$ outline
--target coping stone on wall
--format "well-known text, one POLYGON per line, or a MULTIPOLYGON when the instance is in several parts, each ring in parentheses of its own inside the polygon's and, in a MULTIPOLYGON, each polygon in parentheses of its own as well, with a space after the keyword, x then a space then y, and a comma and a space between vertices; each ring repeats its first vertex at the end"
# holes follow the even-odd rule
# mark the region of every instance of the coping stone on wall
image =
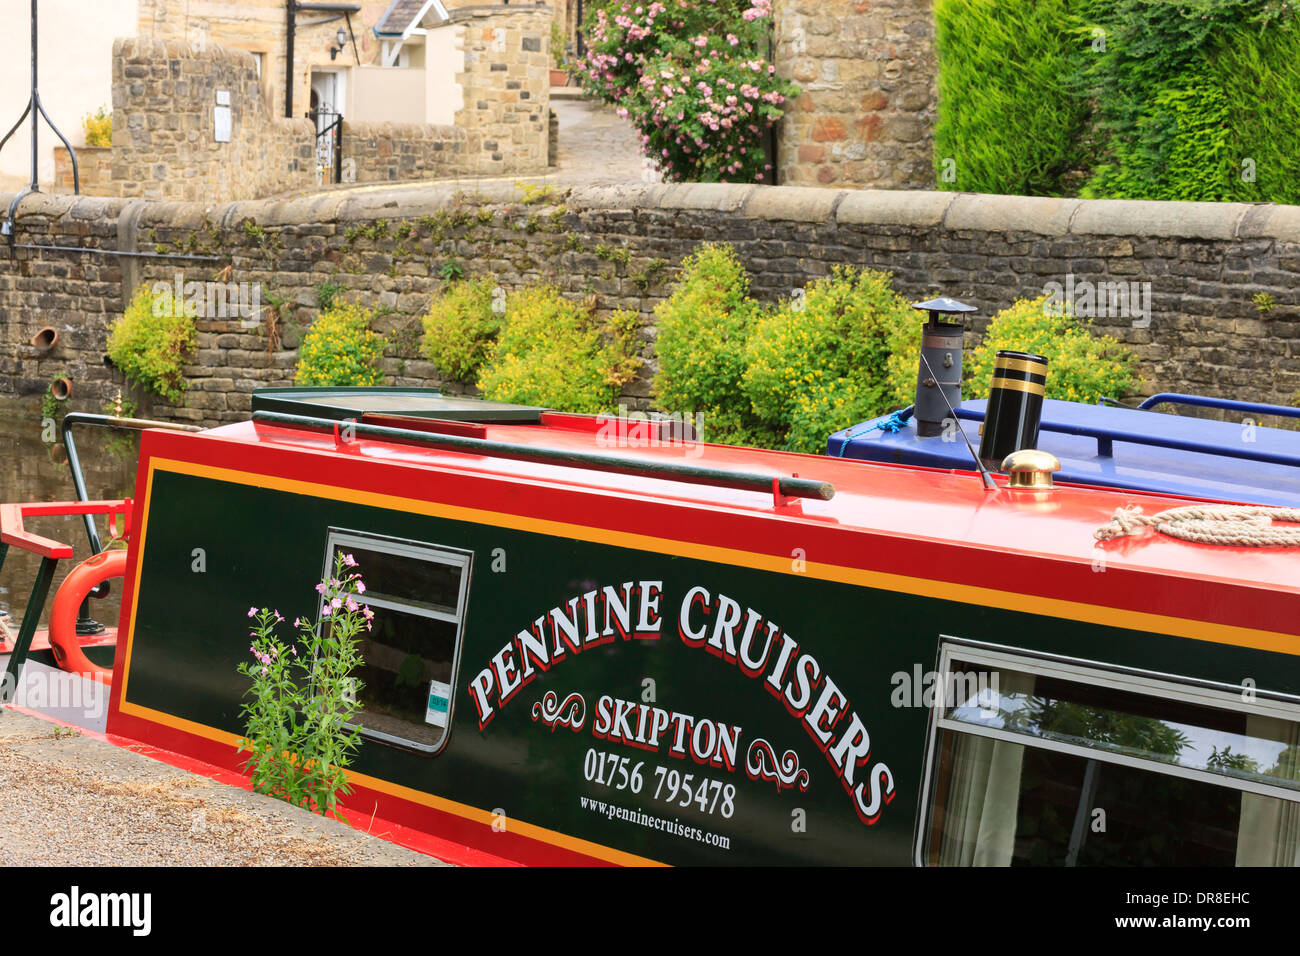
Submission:
POLYGON ((88 196, 75 196, 72 203, 65 214, 67 218, 76 221, 90 221, 111 219, 119 215, 127 200, 120 198, 94 197, 88 196))
POLYGON ((662 197, 670 187, 666 184, 638 182, 606 185, 583 186, 575 188, 570 195, 570 205, 576 209, 590 209, 594 210, 607 209, 621 210, 658 207, 662 197))
POLYGON ((1114 200, 1088 200, 1080 206, 1069 229, 1070 234, 1089 234, 1227 240, 1236 239, 1238 226, 1250 208, 1250 203, 1232 203, 1114 200))
POLYGON ((678 183, 669 185, 659 196, 657 204, 659 208, 668 209, 703 210, 723 212, 733 212, 741 208, 756 186, 721 183, 678 183))
POLYGON ((1281 242, 1300 243, 1300 206, 1265 204, 1258 204, 1250 206, 1238 227, 1237 236, 1242 239, 1261 238, 1275 239, 1281 242))
POLYGON ((915 227, 935 227, 943 225, 947 211, 958 194, 950 192, 911 190, 854 190, 848 194, 835 210, 836 223, 860 225, 885 225, 915 227))
POLYGON ((837 204, 848 194, 844 191, 810 187, 755 186, 748 188, 753 191, 743 211, 746 218, 808 222, 827 222, 831 219, 837 204))
POLYGON ((948 209, 942 224, 949 230, 1002 232, 1029 232, 1047 236, 1063 236, 1069 231, 1072 218, 1084 201, 1079 199, 994 195, 971 193, 958 193, 948 209))

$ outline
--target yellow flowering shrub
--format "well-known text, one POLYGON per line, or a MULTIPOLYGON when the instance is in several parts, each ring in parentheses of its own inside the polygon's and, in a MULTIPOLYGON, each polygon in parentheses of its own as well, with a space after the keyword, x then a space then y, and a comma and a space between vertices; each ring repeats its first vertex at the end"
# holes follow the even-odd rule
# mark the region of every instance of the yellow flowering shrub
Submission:
POLYGON ((824 452, 827 435, 884 407, 887 385, 885 370, 890 338, 896 327, 914 320, 915 314, 893 289, 890 274, 839 266, 826 278, 816 280, 758 323, 747 349, 747 366, 741 384, 755 414, 775 432, 785 434, 785 449, 815 453, 824 452))
POLYGON ((545 285, 516 291, 507 296, 504 317, 497 340, 489 347, 476 384, 487 399, 554 408, 560 411, 594 413, 614 409, 623 386, 633 378, 642 361, 636 356, 636 314, 622 309, 602 319, 590 307, 565 299, 556 288, 545 285))
POLYGON ((384 337, 370 329, 373 312, 356 304, 336 303, 329 308, 322 310, 303 338, 300 345, 294 382, 301 386, 378 386, 384 383, 384 375, 379 366, 385 342, 384 337))
POLYGON ((762 310, 748 297, 749 278, 731 245, 705 243, 684 260, 672 295, 654 308, 657 327, 656 352, 659 368, 653 384, 656 403, 663 411, 703 415, 702 437, 709 441, 766 446, 776 440, 753 413, 740 382, 745 371, 747 341, 762 310))
POLYGON ((122 371, 131 384, 153 392, 176 404, 182 400, 186 384, 183 375, 183 366, 196 341, 196 307, 182 298, 174 301, 172 295, 155 295, 149 286, 141 284, 121 317, 116 320, 110 331, 107 353, 114 365, 122 371))
POLYGON ((83 119, 83 129, 85 136, 85 144, 89 147, 111 147, 112 131, 112 113, 108 111, 106 106, 102 106, 93 114, 86 113, 83 119))
POLYGON ((502 311, 499 305, 494 311, 494 301, 498 296, 498 283, 491 277, 484 277, 474 281, 464 280, 451 283, 432 303, 429 311, 423 319, 424 332, 420 351, 443 373, 461 381, 471 381, 485 359, 502 323, 502 311))
MULTIPOLYGON (((1046 295, 1032 300, 1019 300, 993 317, 979 345, 965 356, 963 371, 963 396, 967 398, 988 398, 997 350, 1007 349, 1042 355, 1049 361, 1044 397, 1092 404, 1102 397, 1119 398, 1136 390, 1140 380, 1135 371, 1135 353, 1111 335, 1096 336, 1087 327, 1087 322, 1069 314, 1045 310, 1046 295)), ((915 313, 915 320, 893 336, 889 361, 889 388, 892 408, 904 407, 914 400, 922 320, 922 313, 915 313)))

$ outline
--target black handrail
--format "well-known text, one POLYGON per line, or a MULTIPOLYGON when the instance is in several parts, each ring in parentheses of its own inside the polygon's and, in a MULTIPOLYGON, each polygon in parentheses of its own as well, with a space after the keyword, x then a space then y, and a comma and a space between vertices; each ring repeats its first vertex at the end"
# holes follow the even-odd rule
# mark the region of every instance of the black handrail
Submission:
POLYGON ((831 500, 836 490, 829 482, 798 477, 733 471, 667 462, 654 462, 593 453, 524 445, 367 424, 350 419, 342 422, 331 419, 258 411, 253 414, 254 423, 334 432, 341 428, 356 435, 416 444, 482 455, 691 483, 771 493, 775 490, 784 497, 831 500))
MULTIPOLYGON (((64 416, 61 426, 61 432, 72 476, 76 500, 84 502, 88 499, 75 442, 72 436, 72 427, 77 424, 90 425, 128 431, 139 431, 149 428, 189 431, 193 432, 202 430, 196 426, 81 412, 70 412, 64 416)), ((102 599, 109 594, 109 586, 106 580, 93 588, 79 609, 77 625, 77 634, 90 634, 103 633, 104 627, 89 617, 89 596, 102 599)), ((92 555, 100 553, 103 549, 92 515, 82 515, 92 555)))
MULTIPOLYGON (((149 428, 156 428, 194 432, 203 430, 197 426, 82 412, 69 412, 62 418, 61 433, 67 454, 77 501, 89 501, 75 443, 72 434, 72 427, 79 424, 96 426, 128 431, 139 431, 149 428)), ((99 554, 102 549, 93 516, 83 515, 92 554, 99 554)))

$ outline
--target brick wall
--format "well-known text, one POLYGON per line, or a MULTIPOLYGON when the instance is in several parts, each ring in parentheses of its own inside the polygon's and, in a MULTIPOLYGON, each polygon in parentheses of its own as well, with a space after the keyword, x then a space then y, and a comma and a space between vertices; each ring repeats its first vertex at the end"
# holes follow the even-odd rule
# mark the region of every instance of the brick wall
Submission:
MULTIPOLYGON (((19 209, 18 242, 212 254, 221 261, 181 263, 186 279, 212 280, 228 261, 231 280, 253 282, 285 303, 278 342, 269 351, 265 327, 243 328, 238 320, 200 319, 199 351, 187 372, 192 387, 181 409, 153 402, 152 414, 201 422, 233 421, 247 414, 253 388, 290 381, 302 332, 314 320, 317 290, 326 281, 379 312, 376 327, 390 337, 384 365, 389 385, 449 385, 417 351, 420 321, 450 261, 472 275, 494 274, 506 289, 548 278, 573 296, 596 293, 601 309, 631 308, 643 316, 643 375, 624 390, 630 404, 645 406, 654 367, 653 308, 669 291, 675 265, 701 241, 731 241, 751 272, 756 296, 775 302, 840 263, 892 270, 899 291, 914 298, 947 293, 980 307, 969 334, 972 344, 994 312, 1072 274, 1082 281, 1150 282, 1152 315, 1145 328, 1124 316, 1098 317, 1093 326, 1130 344, 1139 356, 1145 391, 1182 390, 1294 405, 1300 386, 1300 207, 1235 204, 1097 201, 905 191, 683 184, 582 187, 548 205, 524 204, 515 185, 496 182, 465 193, 448 184, 208 206, 183 203, 39 195, 25 199, 19 209), (1263 311, 1253 299, 1266 292, 1274 305, 1263 311)), ((116 392, 122 376, 103 364, 108 326, 139 281, 173 281, 176 262, 20 250, 0 260, 0 390, 34 397, 58 374, 75 380, 74 407, 96 409, 116 392), (45 324, 61 329, 60 347, 40 355, 27 342, 45 324)))
POLYGON ((921 189, 933 187, 932 134, 937 98, 931 0, 778 0, 774 5, 774 61, 779 73, 799 83, 802 93, 783 119, 779 136, 779 184, 863 187, 921 189))

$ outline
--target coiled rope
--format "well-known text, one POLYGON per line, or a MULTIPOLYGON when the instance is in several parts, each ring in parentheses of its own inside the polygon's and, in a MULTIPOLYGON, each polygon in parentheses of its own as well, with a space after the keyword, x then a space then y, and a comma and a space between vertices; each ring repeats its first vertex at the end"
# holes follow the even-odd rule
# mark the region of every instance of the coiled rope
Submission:
POLYGON ((1095 537, 1101 541, 1141 534, 1145 528, 1153 528, 1160 533, 1179 539, 1204 544, 1255 547, 1300 547, 1300 527, 1283 527, 1272 523, 1278 521, 1300 525, 1300 508, 1221 505, 1193 505, 1166 510, 1150 516, 1143 514, 1140 507, 1121 508, 1116 511, 1110 523, 1096 530, 1095 537))

